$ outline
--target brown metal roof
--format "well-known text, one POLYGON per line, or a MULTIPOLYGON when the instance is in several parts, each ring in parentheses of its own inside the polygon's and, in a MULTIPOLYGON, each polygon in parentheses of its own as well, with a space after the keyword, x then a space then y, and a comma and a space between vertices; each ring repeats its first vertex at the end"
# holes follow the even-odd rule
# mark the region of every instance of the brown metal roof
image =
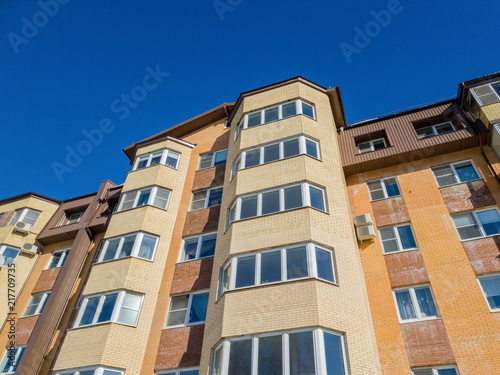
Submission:
POLYGON ((0 205, 2 205, 11 202, 23 199, 30 197, 32 197, 40 199, 51 202, 52 203, 59 204, 62 202, 61 201, 32 192, 29 192, 22 194, 8 198, 1 200, 0 201, 0 205))

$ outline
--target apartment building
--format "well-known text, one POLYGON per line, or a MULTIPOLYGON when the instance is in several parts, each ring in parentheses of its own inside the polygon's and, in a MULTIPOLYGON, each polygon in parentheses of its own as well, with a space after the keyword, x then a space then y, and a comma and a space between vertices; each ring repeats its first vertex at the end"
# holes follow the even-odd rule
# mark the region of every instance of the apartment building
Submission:
MULTIPOLYGON (((301 77, 242 93, 234 104, 229 102, 123 149, 132 166, 122 186, 105 180, 96 193, 52 204, 43 229, 36 233, 37 252, 15 305, 15 340, 9 339, 10 325, 7 319, 0 333, 0 346, 6 350, 0 363, 0 374, 105 375, 159 374, 168 375, 349 375, 385 374, 442 375, 498 374, 500 366, 500 212, 500 72, 460 84, 456 98, 353 125, 347 126, 339 88, 326 89, 301 77)), ((13 220, 1 230, 13 236, 13 220)), ((21 265, 22 255, 8 262, 21 265)))

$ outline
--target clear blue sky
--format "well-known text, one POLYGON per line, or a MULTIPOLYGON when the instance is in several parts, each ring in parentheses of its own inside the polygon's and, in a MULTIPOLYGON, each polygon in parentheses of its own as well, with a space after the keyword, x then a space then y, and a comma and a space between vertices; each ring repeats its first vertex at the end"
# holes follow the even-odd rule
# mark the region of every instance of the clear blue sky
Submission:
MULTIPOLYGON (((497 27, 500 8, 498 0, 467 1, 461 0, 419 1, 303 1, 219 0, 214 4, 213 0, 113 0, 42 0, 45 10, 36 0, 2 0, 0 4, 0 117, 2 153, 0 199, 30 191, 60 199, 64 199, 96 191, 104 178, 122 184, 130 167, 122 148, 228 101, 235 101, 241 92, 299 75, 325 86, 340 86, 348 123, 415 105, 456 95, 458 83, 500 70, 500 40, 497 27), (109 118, 114 128, 70 172, 62 173, 60 182, 53 169, 53 162, 65 163, 68 147, 75 149, 84 138, 82 131, 98 128, 103 118, 109 118), (153 90, 147 91, 136 87, 142 84, 148 66, 170 74, 153 90), (135 89, 136 97, 146 94, 146 98, 127 114, 111 104, 135 89), (370 40, 354 40, 357 28, 371 32, 370 40), (340 44, 357 49, 347 60, 340 44), (380 15, 377 28, 373 11, 380 15), (390 20, 382 10, 392 11, 390 20)), ((149 87, 155 86, 153 81, 146 81, 149 87)))

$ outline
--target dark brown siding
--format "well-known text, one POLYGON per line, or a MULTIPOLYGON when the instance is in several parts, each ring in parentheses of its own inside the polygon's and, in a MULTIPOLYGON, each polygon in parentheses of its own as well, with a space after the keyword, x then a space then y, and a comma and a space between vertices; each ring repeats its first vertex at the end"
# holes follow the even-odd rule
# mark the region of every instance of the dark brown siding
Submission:
POLYGON ((220 213, 220 206, 216 206, 205 209, 203 209, 192 211, 187 213, 186 218, 185 225, 183 231, 183 237, 185 237, 199 234, 212 231, 217 231, 220 213))

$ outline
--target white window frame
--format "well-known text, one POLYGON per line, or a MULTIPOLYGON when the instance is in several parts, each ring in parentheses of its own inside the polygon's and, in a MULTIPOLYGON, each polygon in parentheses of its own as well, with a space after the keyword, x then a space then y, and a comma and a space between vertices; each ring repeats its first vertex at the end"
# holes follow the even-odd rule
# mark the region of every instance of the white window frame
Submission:
POLYGON ((500 94, 496 92, 496 90, 491 86, 494 84, 499 84, 500 82, 500 81, 494 81, 496 82, 491 82, 483 85, 471 88, 470 91, 472 94, 474 98, 480 107, 487 105, 494 104, 500 102, 500 94), (496 95, 497 99, 497 101, 493 103, 487 104, 483 104, 482 100, 480 98, 483 96, 488 95, 490 94, 485 94, 480 96, 476 94, 475 90, 483 87, 489 87, 492 93, 496 95))
POLYGON ((458 236, 461 242, 464 242, 478 239, 483 238, 491 237, 500 235, 500 233, 496 234, 488 235, 486 235, 483 225, 480 221, 477 215, 477 213, 487 211, 496 210, 499 215, 500 215, 500 210, 496 207, 488 207, 490 208, 486 208, 478 210, 463 212, 458 213, 451 215, 452 221, 455 228, 458 236), (478 237, 463 239, 462 239, 453 219, 453 216, 463 215, 464 214, 472 214, 474 220, 480 231, 482 235, 478 237))
POLYGON ((363 154, 376 151, 373 145, 374 142, 382 140, 384 144, 384 148, 381 149, 387 148, 387 144, 385 138, 381 137, 383 138, 379 138, 372 140, 358 143, 357 146, 359 154, 363 154), (360 146, 360 145, 364 145, 362 144, 368 144, 370 145, 370 149, 366 149, 366 151, 361 151, 360 146))
POLYGON ((204 233, 199 235, 187 237, 183 238, 181 246, 181 249, 178 262, 181 263, 190 261, 200 259, 208 258, 213 256, 200 257, 201 247, 202 241, 203 243, 203 238, 209 236, 213 235, 217 235, 217 232, 211 232, 207 233, 204 233), (185 243, 188 240, 194 240, 192 239, 197 239, 197 247, 195 256, 193 259, 183 260, 183 255, 184 251, 185 243))
POLYGON ((162 149, 154 151, 148 153, 143 154, 137 156, 134 163, 132 171, 140 170, 147 168, 151 166, 151 162, 154 154, 159 154, 157 153, 162 152, 162 157, 161 155, 160 163, 154 165, 163 165, 173 169, 178 169, 179 164, 181 156, 180 152, 168 149, 162 149), (175 168, 165 164, 168 157, 169 153, 178 154, 177 161, 175 168), (140 160, 144 158, 147 157, 147 163, 145 167, 139 168, 138 167, 140 160))
POLYGON ((296 114, 284 118, 288 118, 299 115, 303 115, 312 119, 316 121, 316 113, 315 106, 313 103, 306 101, 302 99, 293 100, 274 105, 244 114, 242 118, 239 122, 236 129, 235 136, 235 141, 243 129, 248 129, 248 117, 256 114, 260 113, 260 124, 251 127, 254 127, 277 121, 284 119, 282 110, 283 106, 293 103, 295 103, 296 114), (278 118, 274 120, 266 122, 265 119, 265 111, 278 107, 278 118), (312 107, 313 114, 312 118, 304 114, 303 111, 302 103, 312 107))
POLYGON ((439 165, 431 167, 431 169, 434 178, 438 187, 438 188, 442 188, 446 187, 474 181, 482 180, 482 177, 475 165, 472 159, 465 159, 467 160, 463 160, 451 163, 439 165), (441 167, 445 167, 446 166, 450 166, 452 170, 454 176, 458 182, 452 184, 444 185, 440 186, 433 169, 441 167), (479 177, 478 179, 463 181, 459 181, 459 176, 455 168, 455 165, 458 164, 464 163, 466 162, 470 162, 476 173, 479 177))
MULTIPOLYGON (((0 372, 0 374, 4 375, 5 374, 14 374, 15 372, 13 371, 14 367, 17 369, 17 367, 19 363, 20 358, 23 354, 26 347, 26 345, 23 345, 19 346, 15 346, 15 361, 14 359, 15 366, 10 366, 8 372, 0 372)), ((1 361, 0 362, 0 368, 6 365, 8 360, 7 356, 10 350, 6 349, 3 356, 1 361)))
POLYGON ((183 375, 183 374, 195 371, 198 371, 199 373, 199 367, 190 367, 188 368, 180 368, 176 369, 168 370, 157 372, 155 372, 155 375, 183 375))
POLYGON ((209 198, 211 191, 221 189, 222 192, 223 187, 221 186, 217 186, 219 187, 213 187, 213 188, 197 190, 192 192, 192 197, 189 211, 193 211, 214 207, 222 205, 220 204, 210 206, 208 206, 209 200, 209 198), (205 192, 205 202, 203 207, 194 209, 192 207, 194 195, 196 193, 202 193, 200 192, 205 192))
POLYGON ((29 211, 36 212, 38 213, 38 216, 35 222, 32 226, 33 227, 35 226, 37 222, 40 217, 42 212, 28 207, 26 207, 19 209, 15 210, 14 214, 10 220, 8 225, 13 225, 20 221, 23 222, 24 218, 25 218, 29 211), (21 212, 19 216, 19 217, 16 218, 16 214, 20 211, 21 212))
POLYGON ((137 206, 141 193, 142 192, 147 190, 151 190, 151 192, 147 203, 143 205, 139 206, 140 207, 147 206, 152 206, 164 210, 168 210, 169 202, 172 194, 172 190, 166 188, 155 186, 150 186, 145 188, 123 192, 118 206, 117 213, 133 209, 139 207, 137 206), (161 208, 154 205, 154 202, 156 198, 157 193, 159 189, 161 189, 169 192, 169 196, 167 200, 165 208, 161 208), (125 209, 122 208, 127 194, 135 194, 134 201, 132 207, 125 209))
POLYGON ((215 370, 216 352, 222 348, 222 354, 220 358, 220 375, 229 375, 229 371, 230 347, 232 342, 247 340, 252 340, 251 369, 251 374, 257 374, 257 366, 259 361, 258 354, 258 339, 273 336, 282 336, 282 374, 290 374, 289 341, 289 335, 298 333, 311 332, 313 341, 315 373, 318 375, 327 375, 326 358, 327 357, 324 342, 324 333, 337 336, 340 340, 340 347, 343 365, 343 375, 348 375, 348 365, 346 353, 346 346, 345 337, 341 333, 326 329, 320 328, 309 328, 287 331, 271 332, 263 334, 239 337, 227 339, 218 345, 213 350, 213 358, 211 362, 210 375, 215 375, 215 370))
MULTIPOLYGON (((12 249, 17 250, 17 254, 15 258, 13 260, 12 264, 15 262, 20 253, 21 252, 19 248, 5 244, 0 244, 0 256, 2 256, 3 258, 5 250, 8 248, 12 249)), ((0 267, 9 267, 9 266, 4 264, 0 264, 0 267)))
POLYGON ((409 286, 397 288, 392 289, 393 298, 400 323, 409 323, 421 321, 433 320, 440 319, 440 315, 438 307, 432 288, 430 284, 423 284, 419 285, 409 286), (428 287, 432 297, 434 306, 435 306, 437 315, 429 317, 423 317, 421 312, 420 305, 416 296, 415 289, 425 288, 423 287, 428 287), (409 291, 413 304, 416 316, 418 316, 414 319, 410 319, 402 320, 397 301, 396 294, 399 291, 409 291))
POLYGON ((226 149, 222 149, 206 153, 203 153, 199 155, 198 169, 196 170, 201 170, 211 168, 216 166, 215 163, 217 153, 218 154, 225 152, 226 154, 226 162, 222 164, 218 164, 217 166, 222 165, 225 165, 227 162, 227 147, 226 149), (201 168, 201 162, 202 156, 206 156, 210 154, 212 154, 212 159, 210 165, 211 166, 201 168))
POLYGON ((424 127, 416 129, 418 139, 426 139, 430 137, 441 135, 449 133, 456 131, 455 125, 450 121, 446 121, 446 122, 441 123, 424 127), (439 134, 436 128, 443 125, 448 125, 446 124, 450 124, 453 130, 448 132, 443 133, 439 134), (432 134, 425 136, 420 136, 418 133, 419 130, 430 129, 428 128, 432 128, 433 134, 432 134))
POLYGON ((233 164, 232 173, 232 178, 234 177, 237 171, 262 165, 271 163, 290 158, 302 155, 307 155, 317 160, 321 160, 319 141, 311 137, 302 135, 283 139, 269 143, 268 143, 242 151, 233 164), (294 155, 285 157, 284 154, 284 143, 295 140, 298 139, 299 147, 299 153, 294 155), (265 162, 265 147, 279 145, 279 158, 270 162, 265 162), (248 152, 259 150, 259 164, 250 167, 246 167, 246 156, 248 152), (313 142, 316 146, 317 157, 308 154, 307 151, 306 141, 313 142), (237 170, 238 163, 240 167, 237 170))
POLYGON ((92 367, 87 367, 70 370, 57 371, 55 375, 79 375, 82 373, 81 372, 94 370, 94 373, 91 375, 103 375, 104 371, 112 371, 116 372, 121 375, 125 374, 124 373, 124 370, 106 367, 100 367, 90 366, 92 367))
MULTIPOLYGON (((196 325, 205 324, 206 320, 189 323, 189 315, 192 305, 193 296, 200 294, 209 294, 209 290, 208 289, 202 290, 194 292, 188 293, 184 293, 176 295, 172 295, 170 299, 164 328, 167 329, 182 327, 192 326, 196 325), (188 303, 184 320, 184 323, 175 325, 168 326, 168 319, 171 311, 171 307, 172 299, 176 297, 180 297, 189 295, 188 303)), ((178 309, 173 311, 179 311, 178 309)))
POLYGON ((389 176, 391 177, 386 177, 379 179, 370 180, 366 181, 370 197, 370 201, 372 202, 386 199, 398 197, 402 195, 401 193, 401 189, 399 185, 398 180, 396 176, 389 176), (375 181, 380 181, 384 195, 384 197, 382 198, 377 199, 373 199, 372 194, 372 192, 369 187, 369 183, 373 182, 377 182, 375 181), (399 192, 399 193, 400 194, 389 197, 387 191, 386 186, 384 182, 385 180, 395 179, 399 192))
POLYGON ((378 228, 379 236, 384 256, 386 253, 387 255, 399 253, 419 249, 418 243, 412 226, 411 223, 402 223, 404 224, 400 224, 391 226, 387 226, 378 228), (393 233, 395 233, 395 239, 397 240, 398 250, 399 251, 391 252, 386 252, 380 231, 381 230, 386 229, 390 229, 388 228, 393 228, 393 233), (416 247, 407 249, 403 249, 403 247, 401 239, 398 231, 397 228, 402 227, 406 227, 406 225, 410 227, 413 238, 416 244, 416 247))
POLYGON ((490 312, 500 312, 500 307, 495 308, 491 308, 491 307, 487 299, 486 293, 485 293, 482 285, 480 281, 480 280, 485 279, 494 278, 498 278, 500 283, 500 273, 491 273, 489 274, 485 274, 477 277, 478 282, 482 293, 485 299, 485 301, 487 305, 490 312))
POLYGON ((125 325, 125 326, 136 327, 138 323, 144 300, 144 294, 140 293, 127 291, 123 290, 117 290, 109 292, 91 295, 88 295, 84 297, 79 310, 77 316, 73 325, 73 329, 88 327, 111 323, 115 323, 125 325), (132 325, 118 321, 119 313, 123 306, 123 302, 125 298, 126 294, 134 294, 141 297, 141 301, 139 306, 136 324, 132 325), (92 323, 86 325, 80 326, 79 325, 88 302, 88 298, 93 298, 98 296, 100 299, 94 315, 92 323), (105 300, 104 296, 118 294, 111 316, 110 320, 105 322, 97 322, 101 312, 105 300))
POLYGON ((250 194, 237 197, 234 202, 230 206, 226 214, 226 227, 228 228, 234 222, 274 214, 291 210, 309 207, 328 214, 328 206, 326 198, 325 188, 308 182, 304 182, 270 189, 250 194), (262 214, 262 195, 268 193, 274 192, 275 191, 279 191, 279 210, 268 214, 262 214), (285 189, 301 186, 302 202, 302 206, 296 207, 289 209, 285 209, 285 189), (257 215, 242 219, 240 219, 241 215, 241 200, 252 197, 257 197, 257 215), (322 192, 322 198, 324 206, 324 211, 311 206, 310 189, 311 187, 322 192), (232 221, 230 217, 230 213, 233 209, 236 215, 232 221))
POLYGON ((69 253, 70 249, 71 248, 69 248, 65 249, 56 251, 53 252, 45 269, 45 270, 59 268, 63 265, 69 253), (49 267, 51 264, 55 254, 61 254, 56 266, 52 267, 49 267))
POLYGON ((37 293, 32 295, 26 307, 22 316, 23 318, 33 316, 40 315, 43 310, 44 307, 48 298, 49 298, 51 292, 50 291, 46 291, 46 292, 37 293), (35 296, 39 296, 37 295, 42 295, 42 297, 40 301, 37 305, 35 312, 31 314, 27 315, 27 309, 33 305, 32 302, 35 296))
POLYGON ((454 365, 442 365, 438 366, 426 367, 416 368, 412 368, 412 375, 415 375, 415 371, 420 371, 427 370, 427 371, 431 370, 433 374, 434 375, 439 375, 438 371, 441 370, 446 370, 451 369, 455 370, 457 375, 459 375, 459 373, 457 367, 454 365))
POLYGON ((332 250, 314 243, 303 243, 295 245, 278 248, 270 249, 234 256, 227 261, 221 268, 220 279, 219 297, 228 291, 236 290, 240 290, 262 286, 288 282, 292 281, 308 279, 316 279, 324 281, 338 286, 335 256, 332 250), (307 261, 308 275, 298 278, 294 278, 288 279, 287 260, 287 250, 306 247, 306 257, 307 261), (275 252, 280 252, 281 262, 281 279, 277 281, 265 283, 261 283, 261 270, 262 255, 275 252), (255 256, 255 267, 254 284, 248 286, 236 288, 237 269, 238 260, 251 257, 255 256), (333 282, 319 277, 318 274, 316 254, 316 248, 330 253, 330 266, 332 270, 332 274, 333 282), (231 268, 228 285, 228 289, 224 289, 224 276, 228 268, 231 268))
POLYGON ((66 225, 69 225, 79 223, 84 213, 84 211, 80 212, 74 213, 70 215, 67 218, 66 225), (77 217, 76 221, 75 221, 71 223, 70 222, 74 216, 78 216, 77 217))
POLYGON ((140 232, 136 232, 125 235, 104 239, 104 244, 101 250, 98 258, 97 263, 104 263, 120 259, 124 259, 132 257, 149 261, 153 261, 155 256, 159 241, 159 237, 148 233, 140 232), (153 251, 151 259, 145 258, 138 255, 139 254, 140 246, 145 235, 156 239, 156 242, 153 251), (134 244, 132 248, 131 255, 127 256, 121 257, 119 255, 124 243, 126 238, 131 236, 135 236, 134 244), (111 240, 120 240, 114 258, 107 260, 103 260, 104 256, 111 240))

